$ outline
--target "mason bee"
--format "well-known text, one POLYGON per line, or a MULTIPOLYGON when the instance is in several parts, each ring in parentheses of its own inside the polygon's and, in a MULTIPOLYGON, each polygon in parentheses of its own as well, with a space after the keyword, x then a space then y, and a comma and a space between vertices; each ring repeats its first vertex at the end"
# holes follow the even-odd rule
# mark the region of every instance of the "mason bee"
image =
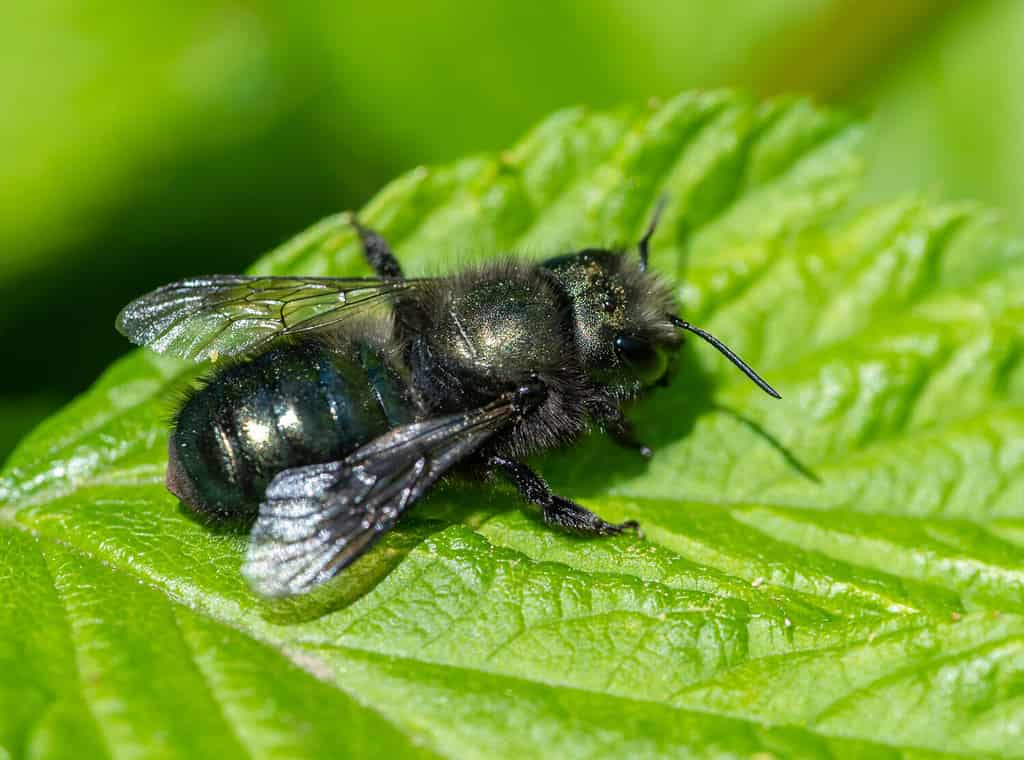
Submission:
POLYGON ((590 248, 534 263, 508 259, 438 278, 408 278, 383 237, 351 217, 366 259, 377 277, 357 278, 218 275, 174 282, 133 301, 118 315, 117 329, 136 344, 196 362, 223 357, 203 386, 190 392, 173 420, 166 480, 168 490, 205 518, 254 521, 243 573, 257 592, 270 597, 305 593, 351 564, 444 474, 456 468, 504 475, 550 526, 600 537, 640 529, 634 520, 612 525, 575 502, 557 495, 522 459, 535 452, 570 443, 592 425, 605 429, 619 443, 650 454, 635 438, 621 406, 655 384, 667 384, 676 367, 684 330, 708 341, 769 395, 780 395, 721 341, 678 316, 670 289, 647 269, 649 244, 660 214, 660 205, 634 252, 590 248))

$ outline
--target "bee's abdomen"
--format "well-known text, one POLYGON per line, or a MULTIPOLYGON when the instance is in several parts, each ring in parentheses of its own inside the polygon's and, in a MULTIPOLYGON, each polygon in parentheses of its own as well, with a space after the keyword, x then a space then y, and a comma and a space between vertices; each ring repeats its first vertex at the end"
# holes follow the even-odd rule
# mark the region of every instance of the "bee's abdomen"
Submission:
POLYGON ((350 452, 405 420, 409 412, 405 385, 370 346, 355 344, 350 351, 336 352, 315 340, 276 347, 245 362, 224 369, 186 401, 179 413, 169 442, 168 489, 198 511, 221 518, 244 518, 254 516, 269 481, 283 469, 343 459, 350 452))

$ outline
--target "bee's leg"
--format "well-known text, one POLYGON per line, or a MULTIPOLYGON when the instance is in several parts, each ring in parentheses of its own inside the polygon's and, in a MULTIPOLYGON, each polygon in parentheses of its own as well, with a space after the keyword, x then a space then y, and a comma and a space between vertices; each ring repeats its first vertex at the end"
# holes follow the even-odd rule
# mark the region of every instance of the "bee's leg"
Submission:
POLYGON ((642 538, 642 532, 637 522, 632 520, 617 524, 608 523, 592 512, 569 500, 552 493, 547 483, 527 466, 500 456, 491 456, 487 462, 492 469, 500 470, 513 484, 525 500, 541 508, 543 521, 549 525, 581 534, 602 536, 619 534, 630 529, 642 538))
POLYGON ((597 421, 603 426, 615 443, 621 446, 638 452, 642 456, 649 459, 652 455, 652 449, 636 438, 635 431, 632 424, 624 415, 620 408, 616 406, 605 409, 597 421))
POLYGON ((650 458, 653 453, 650 447, 638 440, 635 436, 635 431, 632 424, 623 417, 620 425, 613 427, 609 427, 609 433, 613 441, 618 445, 635 451, 645 458, 650 458))
POLYGON ((404 277, 401 267, 395 255, 388 244, 381 235, 373 230, 362 225, 353 213, 350 218, 350 222, 357 232, 361 240, 365 257, 373 270, 379 277, 399 279, 404 277))

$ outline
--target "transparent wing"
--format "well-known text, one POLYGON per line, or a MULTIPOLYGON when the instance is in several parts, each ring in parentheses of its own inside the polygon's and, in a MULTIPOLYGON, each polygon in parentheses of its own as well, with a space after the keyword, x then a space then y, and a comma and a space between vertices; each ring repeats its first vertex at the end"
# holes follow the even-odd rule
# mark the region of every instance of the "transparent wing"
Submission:
POLYGON ((504 399, 474 410, 398 427, 361 448, 342 461, 290 469, 279 474, 270 484, 252 531, 243 573, 257 592, 265 596, 276 597, 303 593, 328 580, 363 554, 382 533, 447 470, 470 454, 513 415, 513 401, 504 399))
POLYGON ((336 324, 362 309, 385 302, 388 296, 413 287, 422 280, 367 278, 277 277, 216 275, 178 281, 159 288, 128 304, 117 317, 116 328, 134 343, 146 346, 157 352, 197 361, 238 355, 280 336, 321 330, 336 324))

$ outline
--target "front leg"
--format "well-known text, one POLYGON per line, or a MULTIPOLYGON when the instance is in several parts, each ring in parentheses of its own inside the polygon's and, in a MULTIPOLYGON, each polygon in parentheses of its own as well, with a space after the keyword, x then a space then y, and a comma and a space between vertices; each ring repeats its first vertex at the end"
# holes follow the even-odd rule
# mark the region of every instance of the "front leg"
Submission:
POLYGON ((642 532, 637 522, 632 520, 617 524, 608 523, 595 514, 574 502, 554 494, 542 478, 525 465, 499 456, 491 456, 488 460, 488 464, 491 468, 499 470, 512 482, 525 500, 541 508, 543 520, 546 524, 566 530, 587 535, 603 536, 619 534, 627 530, 633 530, 642 538, 642 532))
POLYGON ((397 258, 388 244, 381 235, 373 230, 362 225, 353 213, 350 217, 350 222, 357 232, 361 241, 365 258, 373 270, 379 277, 391 279, 402 279, 404 275, 397 258))
POLYGON ((621 446, 635 451, 645 458, 650 458, 653 452, 650 448, 637 439, 633 425, 624 415, 621 409, 616 405, 609 405, 598 414, 596 422, 604 428, 615 443, 621 446))

